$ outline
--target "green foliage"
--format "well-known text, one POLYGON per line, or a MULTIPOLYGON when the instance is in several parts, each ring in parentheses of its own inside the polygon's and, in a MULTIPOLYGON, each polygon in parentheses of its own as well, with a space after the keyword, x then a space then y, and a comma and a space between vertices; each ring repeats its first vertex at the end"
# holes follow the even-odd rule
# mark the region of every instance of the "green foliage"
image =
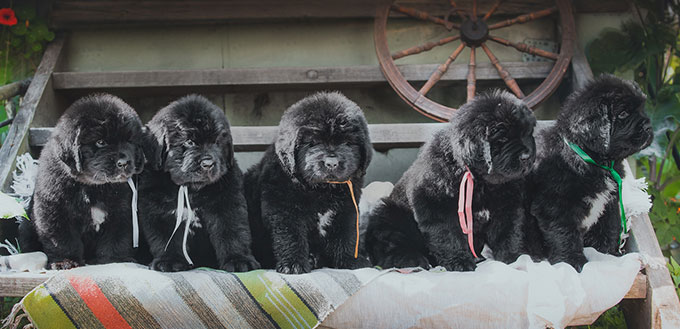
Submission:
MULTIPOLYGON (((25 3, 19 3, 12 8, 14 11, 18 21, 17 25, 9 26, 1 26, 0 31, 0 85, 4 85, 11 82, 21 80, 32 75, 37 67, 46 44, 50 41, 54 39, 55 35, 48 27, 45 17, 39 17, 36 12, 35 4, 25 3)), ((4 104, 0 104, 0 121, 7 120, 7 115, 4 104)), ((5 139, 9 126, 0 129, 0 143, 5 139)))
POLYGON ((571 327, 569 328, 586 329, 623 329, 627 328, 624 315, 617 305, 602 314, 592 325, 588 326, 583 326, 571 327))
POLYGON ((680 41, 680 29, 677 23, 680 11, 680 0, 665 1, 663 6, 659 6, 660 2, 652 0, 634 0, 634 12, 637 16, 635 21, 626 22, 617 30, 606 30, 586 48, 594 73, 622 73, 626 71, 633 71, 636 81, 647 95, 646 110, 651 118, 655 137, 651 146, 637 154, 639 173, 646 176, 650 184, 649 191, 653 198, 653 205, 650 216, 660 244, 664 246, 671 242, 675 236, 680 238, 680 217, 678 213, 680 193, 680 154, 678 148, 680 137, 680 41))
POLYGON ((672 279, 675 285, 676 291, 680 296, 680 288, 677 287, 680 283, 680 265, 675 261, 676 260, 672 257, 671 256, 670 261, 667 265, 668 268, 672 279))

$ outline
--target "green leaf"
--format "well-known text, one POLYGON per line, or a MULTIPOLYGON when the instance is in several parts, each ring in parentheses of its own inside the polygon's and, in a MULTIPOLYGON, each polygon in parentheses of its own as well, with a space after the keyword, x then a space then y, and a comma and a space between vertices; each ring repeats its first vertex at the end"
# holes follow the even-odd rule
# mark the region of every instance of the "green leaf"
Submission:
POLYGON ((18 23, 12 27, 11 28, 12 33, 19 36, 27 34, 28 30, 25 24, 18 23))
POLYGON ((42 51, 42 45, 38 43, 36 43, 32 45, 31 49, 36 52, 42 51))
POLYGON ((0 218, 11 219, 18 217, 23 217, 28 219, 25 209, 13 198, 1 192, 0 193, 0 218))

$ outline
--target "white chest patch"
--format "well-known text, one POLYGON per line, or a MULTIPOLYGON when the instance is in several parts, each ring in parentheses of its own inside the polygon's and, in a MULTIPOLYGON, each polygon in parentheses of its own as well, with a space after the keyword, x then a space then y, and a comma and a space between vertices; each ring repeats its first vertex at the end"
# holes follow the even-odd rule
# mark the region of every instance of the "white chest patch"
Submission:
POLYGON ((599 219, 602 215, 604 211, 606 205, 612 198, 617 187, 615 183, 612 179, 607 178, 606 182, 606 186, 605 190, 595 195, 594 197, 586 199, 586 204, 589 206, 590 210, 588 214, 581 222, 580 227, 586 231, 588 231, 599 219))
MULTIPOLYGON (((199 219, 196 213, 196 209, 192 209, 193 216, 192 220, 190 224, 190 233, 194 234, 191 228, 202 228, 202 224, 199 219)), ((186 207, 185 209, 184 207, 183 220, 187 220, 189 217, 189 211, 186 207)))
POLYGON ((485 210, 480 211, 476 212, 474 218, 475 218, 480 221, 484 222, 488 222, 490 217, 490 215, 489 211, 485 209, 485 210))
POLYGON ((96 232, 99 232, 101 224, 103 224, 105 221, 107 214, 107 212, 97 207, 91 207, 91 216, 93 225, 96 232))
POLYGON ((318 213, 318 226, 319 234, 323 237, 325 237, 327 233, 326 228, 331 224, 334 214, 335 216, 335 211, 329 210, 324 213, 318 213))

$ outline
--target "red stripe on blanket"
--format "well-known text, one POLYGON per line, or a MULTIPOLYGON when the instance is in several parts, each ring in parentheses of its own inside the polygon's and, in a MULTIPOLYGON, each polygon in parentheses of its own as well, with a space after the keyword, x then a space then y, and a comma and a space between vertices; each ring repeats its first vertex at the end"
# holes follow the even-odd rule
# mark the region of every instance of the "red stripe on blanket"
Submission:
POLYGON ((97 285, 95 281, 88 277, 84 277, 72 275, 68 275, 69 282, 92 312, 102 324, 106 328, 131 328, 131 327, 115 308, 97 285))

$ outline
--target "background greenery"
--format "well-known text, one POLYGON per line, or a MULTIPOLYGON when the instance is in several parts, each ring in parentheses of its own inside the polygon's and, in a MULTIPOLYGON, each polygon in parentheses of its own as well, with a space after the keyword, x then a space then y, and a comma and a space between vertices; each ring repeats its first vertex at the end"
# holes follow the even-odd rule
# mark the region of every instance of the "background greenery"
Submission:
MULTIPOLYGON (((19 1, 15 4, 11 0, 8 7, 13 10, 18 22, 13 26, 1 25, 0 36, 0 86, 32 76, 40 61, 45 45, 55 37, 54 33, 48 29, 44 15, 38 15, 35 4, 31 2, 19 1)), ((7 120, 6 102, 0 102, 0 122, 7 120)), ((5 140, 9 126, 0 129, 0 144, 5 140)), ((18 109, 18 96, 8 101, 14 102, 14 108, 18 109)))

